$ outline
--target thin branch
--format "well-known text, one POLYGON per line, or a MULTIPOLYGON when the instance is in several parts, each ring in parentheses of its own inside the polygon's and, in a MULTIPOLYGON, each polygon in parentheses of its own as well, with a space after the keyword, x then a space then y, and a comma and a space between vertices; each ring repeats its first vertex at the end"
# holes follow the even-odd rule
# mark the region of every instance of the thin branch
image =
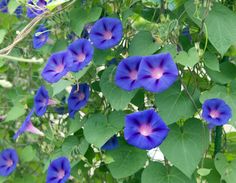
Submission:
POLYGON ((31 63, 43 63, 44 61, 42 58, 38 59, 33 58, 29 59, 28 59, 17 57, 6 55, 0 55, 0 58, 6 59, 14 61, 22 62, 31 63))

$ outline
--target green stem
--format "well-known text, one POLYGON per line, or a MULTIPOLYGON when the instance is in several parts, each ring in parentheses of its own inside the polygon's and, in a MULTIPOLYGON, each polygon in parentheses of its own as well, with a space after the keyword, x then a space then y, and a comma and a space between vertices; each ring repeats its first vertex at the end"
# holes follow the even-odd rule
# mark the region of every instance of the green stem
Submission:
POLYGON ((0 53, 0 58, 6 59, 14 61, 22 62, 31 63, 43 63, 44 61, 42 58, 38 59, 28 59, 17 57, 10 56, 6 55, 1 55, 0 53))
POLYGON ((221 151, 221 142, 222 138, 221 140, 222 136, 222 126, 216 126, 215 133, 215 145, 214 152, 214 156, 219 152, 221 151))

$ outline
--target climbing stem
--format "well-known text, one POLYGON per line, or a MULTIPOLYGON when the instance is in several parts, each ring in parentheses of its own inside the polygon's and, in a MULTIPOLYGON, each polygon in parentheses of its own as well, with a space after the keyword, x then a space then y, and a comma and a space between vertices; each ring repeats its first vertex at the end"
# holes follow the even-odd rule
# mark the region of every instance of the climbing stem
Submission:
POLYGON ((215 144, 214 149, 214 156, 219 152, 221 151, 222 135, 222 126, 216 126, 215 133, 215 139, 214 146, 215 144))

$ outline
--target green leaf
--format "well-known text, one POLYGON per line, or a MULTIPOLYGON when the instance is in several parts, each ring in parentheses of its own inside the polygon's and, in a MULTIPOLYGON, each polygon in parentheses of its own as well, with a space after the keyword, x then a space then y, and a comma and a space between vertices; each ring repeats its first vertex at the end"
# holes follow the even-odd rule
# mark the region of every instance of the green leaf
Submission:
POLYGON ((24 109, 24 105, 23 105, 19 103, 18 103, 14 106, 13 106, 7 114, 7 118, 5 119, 5 123, 6 122, 18 119, 20 117, 25 114, 26 110, 24 109))
POLYGON ((86 139, 89 143, 93 144, 99 148, 107 142, 111 137, 122 129, 124 125, 124 116, 125 116, 123 112, 116 112, 114 111, 107 117, 101 114, 97 114, 91 115, 84 125, 84 135, 86 139))
POLYGON ((85 120, 84 119, 82 120, 80 119, 79 114, 80 113, 77 113, 74 118, 75 119, 70 119, 69 124, 69 130, 68 134, 71 135, 69 134, 73 134, 79 130, 83 125, 85 120))
POLYGON ((235 80, 230 86, 228 89, 226 87, 217 85, 213 86, 210 90, 202 92, 200 98, 200 102, 203 103, 204 103, 205 100, 213 98, 220 98, 222 99, 231 107, 232 111, 232 117, 230 121, 232 125, 234 125, 236 128, 236 102, 235 104, 236 98, 236 88, 232 88, 235 86, 236 82, 235 80))
POLYGON ((213 159, 208 158, 204 159, 204 168, 210 169, 211 170, 209 175, 208 173, 208 175, 204 177, 208 182, 209 183, 221 183, 221 182, 220 178, 221 179, 220 175, 217 171, 214 164, 214 159, 213 159))
POLYGON ((214 71, 206 68, 207 73, 211 78, 214 81, 221 84, 226 84, 230 82, 236 78, 236 65, 230 62, 227 61, 220 64, 220 72, 218 71, 214 71))
POLYGON ((114 66, 110 66, 104 71, 101 77, 100 84, 101 90, 103 94, 108 101, 114 109, 118 110, 122 110, 127 107, 127 106, 131 100, 135 95, 137 91, 137 90, 129 92, 121 89, 117 86, 115 85, 114 76, 115 72, 115 68, 114 66))
POLYGON ((86 152, 89 146, 88 142, 83 138, 85 137, 79 138, 76 136, 70 136, 66 138, 62 145, 62 149, 61 147, 62 153, 67 155, 72 153, 75 150, 77 150, 77 155, 79 150, 80 155, 81 153, 83 156, 86 152))
POLYGON ((228 162, 226 158, 223 154, 219 153, 218 153, 215 158, 215 166, 217 170, 220 174, 221 175, 221 179, 226 181, 226 183, 235 183, 236 181, 236 173, 235 175, 236 167, 236 160, 229 162, 228 162))
POLYGON ((61 79, 59 82, 52 84, 53 92, 53 96, 57 95, 59 93, 65 89, 69 86, 70 86, 74 83, 73 82, 69 80, 65 80, 61 79))
POLYGON ((107 49, 109 50, 101 50, 95 49, 94 52, 93 60, 95 65, 98 66, 102 65, 106 63, 107 57, 108 57, 112 54, 111 50, 107 49))
POLYGON ((24 162, 29 162, 35 159, 36 157, 36 153, 35 149, 32 148, 32 146, 26 146, 21 152, 20 150, 19 156, 21 161, 24 162))
MULTIPOLYGON (((204 29, 205 34, 208 33, 208 37, 210 41, 212 44, 222 56, 226 53, 230 46, 234 44, 236 41, 236 14, 232 11, 226 7, 219 3, 214 3, 213 6, 209 12, 208 16, 207 16, 205 21, 207 29, 207 30, 204 29)), ((185 8, 188 14, 196 24, 200 27, 201 25, 199 18, 201 19, 202 19, 204 15, 203 11, 205 10, 202 8, 198 9, 199 13, 198 12, 199 16, 200 17, 197 19, 196 7, 193 1, 191 0, 185 4, 185 8)))
POLYGON ((154 41, 154 40, 151 33, 146 31, 141 31, 137 33, 131 41, 129 47, 129 56, 138 55, 142 56, 154 54, 152 53, 156 52, 159 48, 160 50, 160 45, 154 41))
POLYGON ((4 177, 0 176, 0 183, 4 183, 8 178, 9 177, 4 177))
POLYGON ((122 140, 123 141, 119 141, 119 147, 111 151, 108 151, 106 155, 110 157, 115 161, 109 164, 108 163, 108 168, 110 171, 113 177, 117 179, 123 178, 132 175, 143 167, 145 163, 147 158, 146 153, 145 151, 126 144, 126 142, 122 140))
POLYGON ((52 52, 57 52, 62 51, 67 49, 68 44, 66 40, 62 39, 58 39, 54 44, 51 52, 54 53, 52 52))
POLYGON ((204 55, 204 63, 206 67, 214 71, 219 71, 220 73, 219 62, 216 55, 210 52, 206 52, 204 55))
MULTIPOLYGON (((8 32, 4 29, 0 29, 0 44, 3 42, 4 38, 7 33, 8 32)), ((2 63, 2 60, 1 61, 2 63)))
POLYGON ((73 30, 76 34, 80 35, 85 25, 88 23, 96 21, 100 16, 102 12, 102 8, 98 7, 94 7, 89 10, 86 10, 82 8, 76 8, 71 11, 70 15, 71 19, 70 17, 72 28, 72 32, 73 30))
POLYGON ((78 80, 84 76, 89 70, 91 67, 92 69, 92 66, 94 65, 90 64, 84 68, 82 68, 84 69, 78 72, 74 73, 71 74, 74 76, 76 80, 78 80))
POLYGON ((190 49, 189 49, 188 53, 184 51, 180 51, 178 55, 176 56, 174 60, 178 63, 179 63, 184 66, 190 67, 192 68, 199 60, 199 56, 195 47, 194 47, 190 49))
POLYGON ((149 166, 146 168, 145 169, 142 174, 142 183, 194 183, 197 181, 191 180, 183 174, 183 173, 173 166, 168 168, 163 166, 163 164, 155 162, 151 162, 149 166))
MULTIPOLYGON (((155 101, 156 105, 158 108, 159 113, 164 121, 168 124, 171 124, 181 119, 186 119, 193 116, 196 111, 196 110, 190 98, 186 93, 185 91, 181 91, 181 87, 179 82, 176 82, 176 83, 169 88, 169 89, 162 93, 158 94, 155 95, 155 101)), ((198 104, 199 92, 198 90, 195 90, 193 95, 192 96, 193 99, 196 104, 198 104)), ((192 90, 190 90, 190 93, 192 93, 192 90)))
POLYGON ((197 170, 197 173, 201 176, 206 176, 210 174, 211 170, 212 169, 203 168, 201 168, 197 170))
POLYGON ((20 4, 19 5, 18 1, 14 0, 10 0, 10 2, 8 4, 8 12, 11 14, 15 13, 14 12, 20 4))
POLYGON ((47 4, 46 8, 50 10, 51 11, 56 8, 56 7, 61 5, 65 3, 66 2, 71 1, 69 0, 55 0, 47 4))
POLYGON ((171 163, 181 171, 187 176, 190 178, 197 167, 204 153, 208 147, 209 143, 209 133, 207 128, 203 126, 202 122, 200 120, 196 119, 192 118, 194 119, 190 119, 185 122, 184 126, 180 127, 176 124, 171 125, 170 127, 170 131, 166 139, 160 147, 163 153, 171 163))

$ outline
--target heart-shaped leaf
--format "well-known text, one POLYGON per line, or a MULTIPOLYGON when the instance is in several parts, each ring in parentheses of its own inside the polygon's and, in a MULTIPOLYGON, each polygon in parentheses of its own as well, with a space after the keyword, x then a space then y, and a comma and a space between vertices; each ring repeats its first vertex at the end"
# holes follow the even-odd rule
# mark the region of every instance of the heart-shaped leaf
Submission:
POLYGON ((197 51, 195 47, 194 47, 190 49, 189 49, 188 53, 184 51, 180 51, 178 55, 176 56, 174 60, 178 63, 179 63, 184 66, 191 67, 191 68, 199 61, 199 57, 197 51))
MULTIPOLYGON (((166 91, 155 96, 155 102, 159 112, 164 121, 168 124, 171 124, 181 119, 186 119, 192 117, 196 110, 191 100, 185 91, 181 91, 181 87, 179 82, 177 82, 166 91)), ((195 90, 194 94, 192 96, 195 101, 195 103, 198 103, 198 99, 200 94, 198 90, 195 90)))
POLYGON ((208 147, 209 143, 209 133, 207 128, 203 126, 202 122, 200 120, 196 119, 190 119, 185 122, 184 126, 180 127, 176 124, 171 125, 169 134, 166 139, 163 143, 160 148, 163 153, 171 163, 175 166, 187 176, 190 178, 197 167, 204 153, 208 147))
POLYGON ((111 157, 113 160, 113 162, 108 164, 108 167, 113 177, 117 179, 127 177, 131 175, 132 175, 143 167, 145 163, 147 158, 146 153, 144 150, 141 150, 132 146, 128 145, 125 141, 121 140, 119 140, 119 147, 111 151, 107 152, 107 156, 111 157))
POLYGON ((220 174, 221 175, 221 179, 226 181, 228 183, 235 183, 236 181, 236 173, 235 175, 236 167, 236 160, 229 162, 228 162, 226 158, 223 154, 219 153, 218 153, 215 158, 215 166, 217 170, 220 174))
POLYGON ((135 56, 139 55, 141 56, 153 54, 155 52, 159 49, 160 49, 160 45, 155 42, 153 38, 151 33, 146 31, 141 31, 135 35, 130 44, 129 49, 129 56, 131 56, 135 55, 135 56))
POLYGON ((142 183, 195 183, 196 181, 190 179, 183 174, 183 173, 173 166, 168 168, 168 169, 165 167, 160 163, 153 162, 143 171, 142 176, 142 183))
POLYGON ((113 108, 117 110, 123 110, 128 105, 131 100, 135 95, 137 91, 137 90, 129 92, 123 90, 116 86, 114 82, 115 67, 113 66, 109 66, 103 73, 100 81, 100 85, 102 92, 107 100, 108 100, 113 108))
POLYGON ((122 112, 112 112, 107 118, 105 115, 99 114, 95 114, 89 117, 89 119, 85 122, 84 129, 84 135, 87 141, 92 144, 100 148, 103 145, 115 134, 123 128, 124 124, 124 113, 122 112))

